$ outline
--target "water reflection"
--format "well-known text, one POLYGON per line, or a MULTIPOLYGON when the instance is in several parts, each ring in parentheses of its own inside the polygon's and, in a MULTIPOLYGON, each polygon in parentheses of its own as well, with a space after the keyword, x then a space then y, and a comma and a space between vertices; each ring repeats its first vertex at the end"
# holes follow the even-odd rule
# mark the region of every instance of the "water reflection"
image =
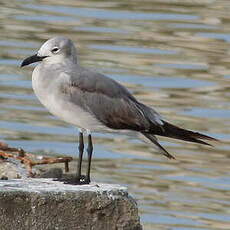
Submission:
POLYGON ((140 100, 158 110, 167 119, 179 125, 206 133, 223 140, 223 143, 217 145, 213 148, 174 141, 162 138, 162 142, 167 149, 176 156, 176 161, 169 161, 158 154, 153 148, 131 137, 120 135, 97 134, 94 139, 96 145, 92 171, 95 181, 124 184, 138 201, 142 221, 146 229, 196 230, 201 229, 229 229, 230 186, 229 181, 230 164, 229 153, 230 126, 229 59, 229 1, 202 0, 198 1, 137 1, 70 1, 66 2, 53 0, 41 1, 2 1, 1 3, 0 78, 0 132, 0 137, 11 145, 24 148, 30 151, 58 154, 75 155, 76 149, 76 129, 50 115, 38 102, 31 89, 31 68, 22 69, 18 67, 22 59, 35 52, 44 41, 52 36, 63 35, 70 37, 77 45, 81 64, 96 69, 123 83, 140 100))

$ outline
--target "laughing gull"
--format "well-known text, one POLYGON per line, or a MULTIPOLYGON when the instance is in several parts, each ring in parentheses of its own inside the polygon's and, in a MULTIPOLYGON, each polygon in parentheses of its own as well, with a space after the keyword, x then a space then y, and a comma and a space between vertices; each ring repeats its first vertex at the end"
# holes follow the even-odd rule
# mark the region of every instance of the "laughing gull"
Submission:
POLYGON ((156 111, 140 102, 123 86, 114 80, 94 71, 82 67, 78 64, 76 48, 71 40, 65 37, 58 36, 46 41, 35 55, 27 58, 22 62, 21 67, 40 61, 40 63, 35 68, 32 75, 32 84, 34 92, 40 101, 52 114, 69 123, 79 128, 79 155, 76 178, 68 183, 79 184, 86 184, 90 183, 90 170, 93 148, 91 132, 103 132, 123 130, 130 130, 143 135, 158 147, 165 156, 169 158, 175 158, 159 144, 155 135, 163 136, 202 144, 211 145, 201 140, 216 140, 216 139, 200 133, 184 129, 171 124, 163 119, 156 111), (88 157, 86 176, 81 175, 81 167, 84 148, 83 133, 88 134, 88 145, 87 149, 88 157))

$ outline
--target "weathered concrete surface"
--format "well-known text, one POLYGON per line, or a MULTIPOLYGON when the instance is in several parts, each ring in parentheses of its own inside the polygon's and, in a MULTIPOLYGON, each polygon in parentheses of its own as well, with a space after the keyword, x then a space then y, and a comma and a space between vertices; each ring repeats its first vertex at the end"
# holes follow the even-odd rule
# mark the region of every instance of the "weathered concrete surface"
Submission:
POLYGON ((48 179, 28 179, 24 180, 17 179, 13 180, 0 181, 0 230, 10 230, 14 229, 23 230, 138 230, 142 229, 139 220, 137 206, 133 198, 128 195, 126 188, 118 185, 100 184, 93 183, 89 185, 70 185, 48 179))

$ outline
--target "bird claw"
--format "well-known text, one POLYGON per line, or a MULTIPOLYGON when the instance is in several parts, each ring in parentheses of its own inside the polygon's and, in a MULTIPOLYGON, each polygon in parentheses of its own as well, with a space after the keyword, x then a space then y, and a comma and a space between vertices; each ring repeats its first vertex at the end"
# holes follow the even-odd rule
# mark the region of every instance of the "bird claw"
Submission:
POLYGON ((80 177, 68 178, 53 179, 55 180, 53 181, 57 181, 64 182, 64 184, 79 185, 89 184, 90 182, 91 181, 87 179, 86 176, 82 175, 80 177))

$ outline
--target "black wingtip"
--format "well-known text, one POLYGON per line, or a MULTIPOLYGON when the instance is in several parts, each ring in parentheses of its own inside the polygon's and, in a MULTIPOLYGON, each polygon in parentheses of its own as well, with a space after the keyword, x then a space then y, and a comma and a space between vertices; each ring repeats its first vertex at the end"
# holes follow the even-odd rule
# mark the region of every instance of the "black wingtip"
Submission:
POLYGON ((188 131, 191 132, 192 132, 192 136, 195 138, 202 139, 210 141, 220 142, 220 140, 210 136, 203 134, 202 134, 198 132, 188 131))
POLYGON ((164 121, 164 126, 163 124, 164 132, 158 133, 157 134, 157 135, 164 136, 171 138, 177 139, 190 142, 197 143, 210 146, 214 146, 213 145, 206 142, 206 140, 209 141, 221 142, 217 139, 201 133, 188 130, 181 128, 164 121))
POLYGON ((162 146, 161 146, 154 135, 147 133, 141 133, 153 143, 161 150, 163 155, 170 159, 175 159, 173 160, 177 159, 172 155, 162 146))
POLYGON ((167 158, 171 160, 171 159, 176 160, 176 158, 172 155, 167 152, 169 151, 166 151, 163 147, 164 150, 163 155, 167 157, 167 158))

